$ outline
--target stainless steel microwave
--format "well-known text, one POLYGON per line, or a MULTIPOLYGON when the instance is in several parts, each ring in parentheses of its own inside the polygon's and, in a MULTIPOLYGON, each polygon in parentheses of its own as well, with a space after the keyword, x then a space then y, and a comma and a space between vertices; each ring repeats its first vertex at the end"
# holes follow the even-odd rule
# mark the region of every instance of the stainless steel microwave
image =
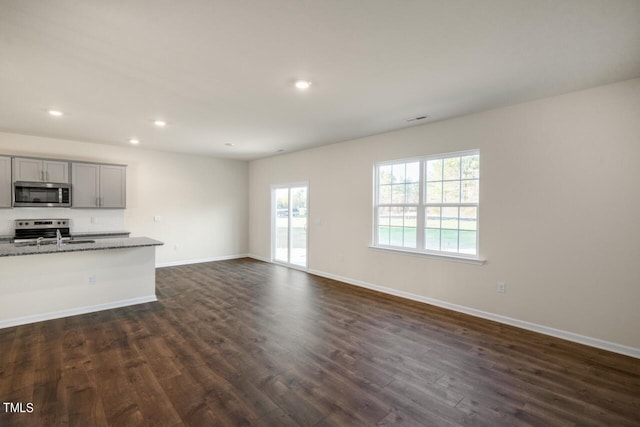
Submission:
POLYGON ((14 183, 13 206, 16 207, 71 207, 71 188, 70 184, 58 183, 30 182, 18 181, 14 183))

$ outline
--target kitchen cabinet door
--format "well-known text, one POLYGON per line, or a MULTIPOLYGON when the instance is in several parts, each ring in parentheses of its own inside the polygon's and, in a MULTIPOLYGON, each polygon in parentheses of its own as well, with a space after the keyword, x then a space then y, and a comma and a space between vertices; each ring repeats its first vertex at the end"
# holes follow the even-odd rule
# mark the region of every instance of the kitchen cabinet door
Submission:
POLYGON ((0 208, 10 208, 12 205, 12 187, 11 164, 11 157, 0 157, 0 208))
POLYGON ((13 158, 13 181, 17 181, 40 182, 44 181, 42 166, 42 160, 26 158, 13 158))
POLYGON ((74 163, 72 165, 72 191, 71 195, 72 201, 72 207, 77 208, 95 208, 99 207, 99 171, 100 165, 85 163, 74 163))
POLYGON ((126 208, 126 166, 110 165, 100 165, 99 188, 99 203, 101 208, 126 208))
POLYGON ((43 182, 69 183, 69 163, 64 161, 47 160, 26 158, 13 158, 13 181, 43 182))
POLYGON ((60 183, 69 183, 69 163, 62 161, 42 160, 42 169, 44 173, 45 181, 49 182, 60 183))

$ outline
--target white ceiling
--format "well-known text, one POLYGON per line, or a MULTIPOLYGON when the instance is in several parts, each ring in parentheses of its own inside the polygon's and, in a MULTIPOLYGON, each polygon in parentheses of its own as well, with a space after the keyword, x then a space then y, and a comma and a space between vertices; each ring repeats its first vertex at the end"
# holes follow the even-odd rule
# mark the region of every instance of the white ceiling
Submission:
POLYGON ((0 130, 123 146, 133 135, 141 140, 139 147, 242 159, 253 159, 273 155, 279 150, 292 151, 411 126, 404 119, 425 114, 433 121, 640 76, 640 0, 233 0, 0 0, 0 130), (311 89, 302 93, 291 84, 297 77, 313 81, 311 89), (68 113, 60 119, 45 114, 52 107, 68 113), (152 126, 156 117, 169 122, 164 130, 152 126))

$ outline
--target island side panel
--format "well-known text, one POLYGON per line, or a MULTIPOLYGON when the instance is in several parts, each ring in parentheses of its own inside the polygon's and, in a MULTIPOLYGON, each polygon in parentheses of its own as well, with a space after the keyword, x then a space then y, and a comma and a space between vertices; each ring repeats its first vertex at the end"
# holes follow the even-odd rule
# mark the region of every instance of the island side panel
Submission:
POLYGON ((0 328, 55 318, 147 302, 156 300, 155 287, 155 246, 93 251, 69 252, 24 256, 0 257, 0 328))

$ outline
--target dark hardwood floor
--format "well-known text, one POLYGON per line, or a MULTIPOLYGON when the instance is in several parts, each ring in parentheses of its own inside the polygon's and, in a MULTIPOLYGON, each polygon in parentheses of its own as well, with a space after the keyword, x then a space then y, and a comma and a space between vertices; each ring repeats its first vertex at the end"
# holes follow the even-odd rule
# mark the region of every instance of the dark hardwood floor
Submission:
POLYGON ((33 403, 33 412, 7 414, 0 405, 0 426, 230 426, 253 425, 278 426, 365 426, 378 425, 427 426, 470 425, 505 426, 527 425, 640 426, 640 361, 454 312, 376 293, 275 265, 244 259, 159 269, 157 273, 158 302, 0 330, 0 402, 33 403))

